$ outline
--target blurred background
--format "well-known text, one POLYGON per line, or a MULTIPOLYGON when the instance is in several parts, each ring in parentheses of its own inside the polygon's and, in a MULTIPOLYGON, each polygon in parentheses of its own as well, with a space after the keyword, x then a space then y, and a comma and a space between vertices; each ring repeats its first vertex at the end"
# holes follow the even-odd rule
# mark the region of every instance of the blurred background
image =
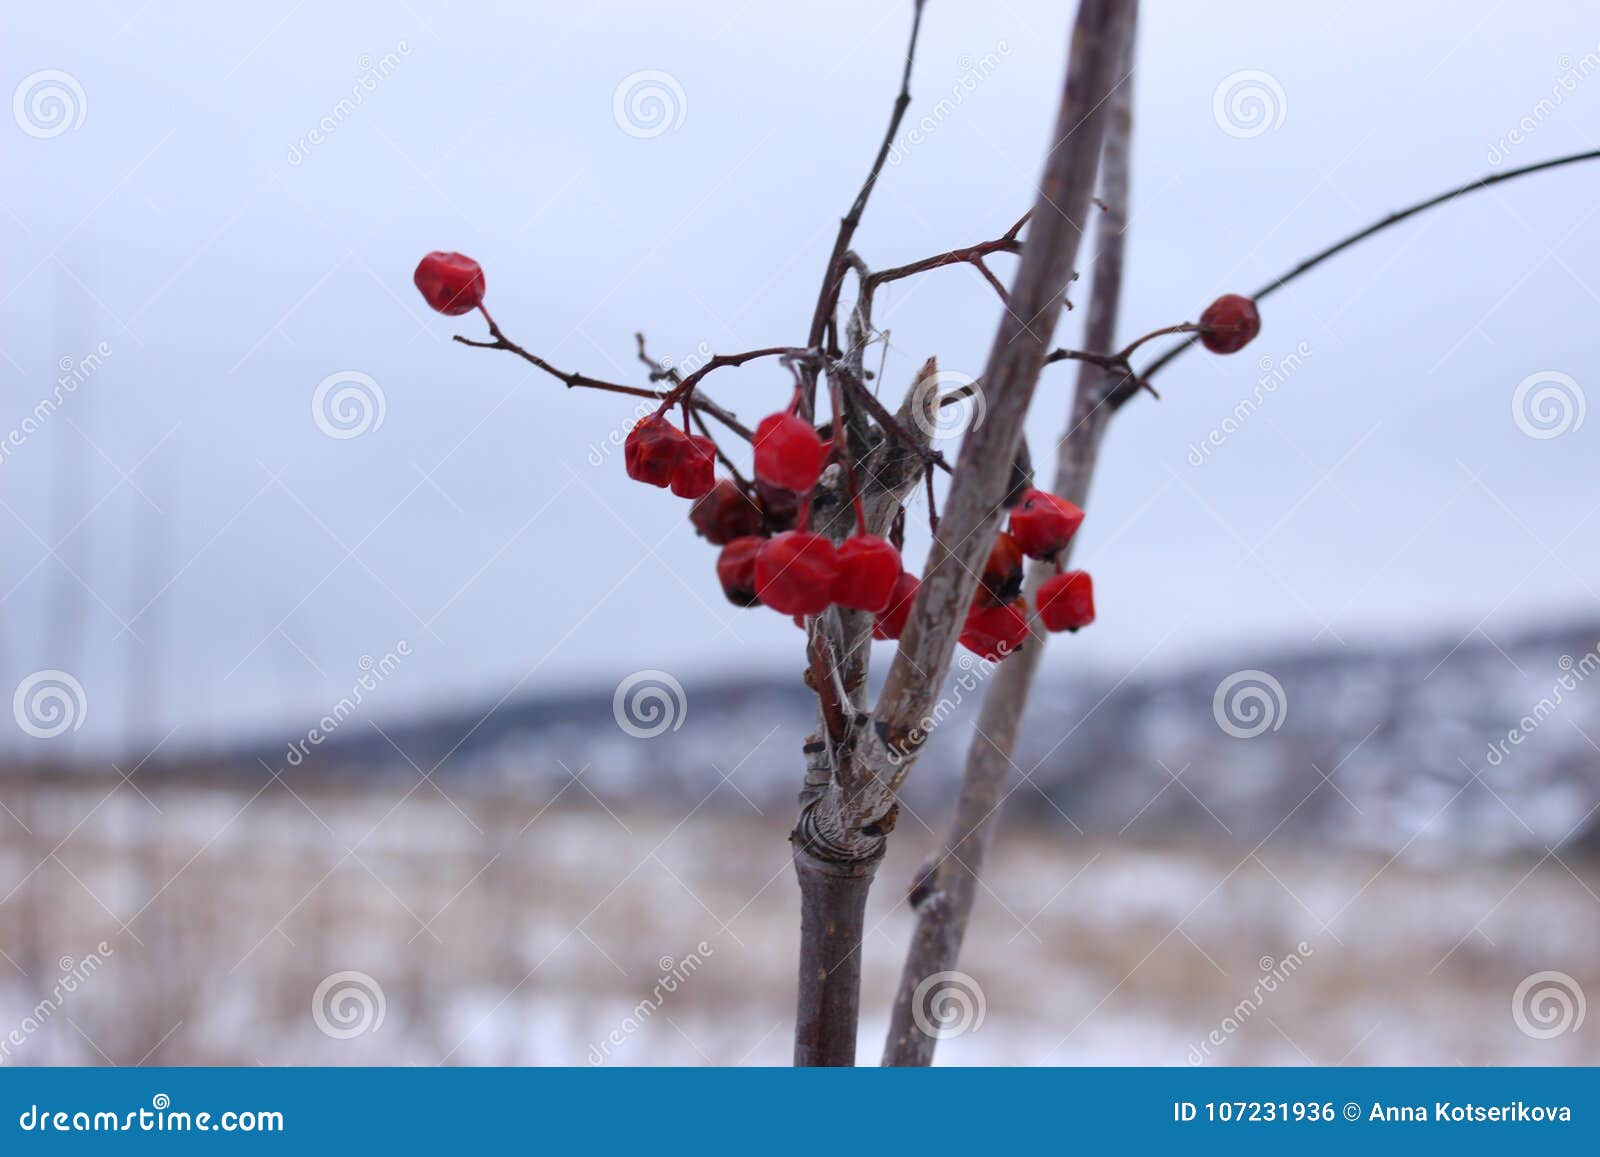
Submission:
MULTIPOLYGON (((785 842, 811 717, 798 634, 785 617, 728 606, 680 500, 625 479, 619 442, 636 415, 631 399, 566 389, 510 356, 451 343, 483 322, 428 312, 409 280, 424 251, 456 248, 484 263, 490 308, 509 335, 564 369, 645 385, 633 334, 673 365, 769 344, 800 344, 834 233, 880 139, 903 61, 908 2, 650 6, 305 4, 75 5, 8 11, 0 74, 14 94, 0 149, 0 537, 0 661, 13 708, 0 740, 0 1063, 784 1063, 790 1046, 797 902, 785 842)), ((1600 1043, 1583 994, 1600 992, 1600 544, 1592 389, 1600 269, 1594 163, 1497 186, 1393 229, 1272 298, 1248 352, 1183 357, 1110 430, 1075 559, 1096 575, 1099 622, 1051 645, 1030 710, 1000 838, 963 961, 985 1016, 939 1049, 941 1063, 1597 1063, 1600 1043)), ((1600 25, 1578 5, 1334 6, 1146 4, 1140 17, 1124 338, 1192 317, 1219 292, 1248 292, 1347 231, 1475 176, 1591 147, 1600 103, 1600 25)), ((1000 235, 1028 207, 1056 106, 1071 5, 928 3, 909 114, 855 244, 881 268, 1000 235)), ((940 841, 981 692, 957 688, 912 785, 872 906, 861 1055, 875 1058, 910 924, 903 886, 940 841)), ((893 399, 925 358, 977 375, 999 316, 993 290, 964 265, 889 286, 877 296, 882 390, 893 399)), ((759 362, 711 376, 707 391, 751 422, 788 398, 785 371, 759 362)), ((1028 434, 1041 462, 1059 434, 1074 374, 1047 369, 1028 434)), ((909 559, 927 546, 921 497, 910 513, 909 559)))

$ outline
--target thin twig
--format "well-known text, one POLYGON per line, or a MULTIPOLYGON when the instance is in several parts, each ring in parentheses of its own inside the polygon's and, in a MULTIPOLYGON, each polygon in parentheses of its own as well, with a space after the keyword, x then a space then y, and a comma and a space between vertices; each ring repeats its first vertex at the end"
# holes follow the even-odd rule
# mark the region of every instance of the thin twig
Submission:
POLYGON ((984 263, 984 257, 997 253, 1015 253, 1020 251, 1022 244, 1018 235, 1031 214, 1024 214, 1001 238, 955 249, 904 265, 874 272, 864 278, 869 291, 883 284, 899 280, 949 265, 965 263, 974 265, 996 289, 1004 302, 1008 299, 1006 290, 984 263))
MULTIPOLYGON (((1396 211, 1322 249, 1267 283, 1250 295, 1257 303, 1329 259, 1360 242, 1422 212, 1494 185, 1546 170, 1600 158, 1600 148, 1563 156, 1484 176, 1396 211)), ((1152 376, 1192 346, 1198 340, 1193 337, 1164 351, 1141 375, 1147 379, 1152 376)))
POLYGON ((863 405, 889 436, 895 437, 914 450, 928 467, 936 467, 949 473, 951 468, 942 453, 924 447, 923 440, 913 437, 870 389, 846 367, 836 362, 829 362, 830 372, 836 372, 849 390, 863 405))
MULTIPOLYGON (((487 310, 480 306, 493 340, 485 341, 454 335, 454 342, 475 348, 504 350, 512 353, 571 388, 586 388, 640 398, 655 399, 664 403, 673 400, 670 393, 594 378, 580 373, 563 371, 505 336, 487 310)), ((715 419, 745 441, 753 441, 753 433, 738 420, 736 416, 708 398, 695 395, 689 404, 715 419)))
MULTIPOLYGON (((808 332, 807 345, 813 348, 821 346, 826 328, 836 309, 845 270, 843 260, 883 167, 910 100, 910 81, 921 24, 923 0, 914 0, 913 18, 899 93, 895 100, 887 128, 872 165, 855 199, 844 217, 829 258, 808 332)), ((814 406, 815 369, 807 375, 806 413, 810 415, 814 406)))

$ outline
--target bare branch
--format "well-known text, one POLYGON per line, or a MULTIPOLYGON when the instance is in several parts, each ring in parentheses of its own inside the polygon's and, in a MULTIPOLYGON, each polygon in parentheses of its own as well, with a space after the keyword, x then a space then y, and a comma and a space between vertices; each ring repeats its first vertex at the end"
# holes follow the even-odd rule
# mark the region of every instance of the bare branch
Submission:
MULTIPOLYGON (((845 271, 845 257, 871 194, 886 161, 895 136, 911 99, 909 86, 921 24, 923 0, 914 0, 914 12, 900 88, 894 103, 887 128, 869 172, 854 201, 843 218, 827 264, 808 333, 807 346, 821 348, 826 328, 836 309, 845 271)), ((807 395, 805 402, 808 415, 814 411, 815 367, 807 371, 807 395)))
POLYGON ((1115 77, 1126 0, 1083 0, 1076 19, 1067 78, 1052 144, 1011 295, 1014 307, 1004 311, 983 377, 989 404, 985 421, 967 433, 920 587, 870 726, 855 744, 854 792, 825 798, 815 809, 813 832, 845 854, 859 856, 881 845, 882 834, 893 821, 895 794, 912 766, 924 735, 920 727, 946 671, 998 521, 1024 419, 1059 315, 1081 238, 1081 221, 1086 217, 1104 129, 1106 98, 1115 77))
MULTIPOLYGON (((579 373, 563 371, 505 336, 489 313, 480 305, 479 310, 484 316, 493 340, 485 341, 453 335, 455 342, 475 348, 504 350, 512 353, 571 388, 584 388, 665 402, 672 397, 671 393, 597 379, 579 373)), ((708 398, 697 396, 690 398, 690 405, 715 419, 745 441, 753 440, 753 433, 737 420, 736 416, 708 398)), ((752 351, 750 355, 732 355, 723 364, 740 364, 731 357, 742 357, 744 361, 768 351, 752 351)))
MULTIPOLYGON (((1494 185, 1543 171, 1600 158, 1600 148, 1571 154, 1484 176, 1396 211, 1320 250, 1249 295, 1258 302, 1274 293, 1332 257, 1362 241, 1418 214, 1494 185)), ((1166 350, 1142 374, 1148 379, 1192 346, 1197 339, 1193 337, 1166 350)))
MULTIPOLYGON (((1031 641, 997 670, 986 690, 943 854, 930 870, 925 869, 915 902, 917 921, 898 990, 884 1053, 885 1065, 928 1065, 937 1042, 919 1029, 913 1006, 916 991, 924 978, 956 967, 973 904, 977 879, 997 821, 1021 721, 1046 638, 1034 620, 1031 641)), ((1130 9, 1122 46, 1123 78, 1112 95, 1101 164, 1102 214, 1096 232, 1096 252, 1085 339, 1092 347, 1109 348, 1114 341, 1123 272, 1131 129, 1132 59, 1136 12, 1130 9)), ((1066 432, 1059 445, 1054 490, 1083 506, 1101 440, 1113 409, 1104 402, 1121 379, 1117 367, 1081 358, 1077 386, 1066 432)), ((1032 567, 1025 593, 1029 603, 1034 603, 1038 587, 1055 566, 1041 562, 1032 567)), ((1123 363, 1137 342, 1119 355, 1123 363)))
POLYGON ((899 280, 949 265, 965 263, 972 264, 996 289, 1003 302, 1008 300, 1008 293, 984 262, 984 257, 997 253, 1015 253, 1020 251, 1023 243, 1019 239, 1019 232, 1032 213, 1023 216, 1001 237, 974 245, 951 250, 905 265, 874 272, 864 278, 867 293, 883 284, 899 280))

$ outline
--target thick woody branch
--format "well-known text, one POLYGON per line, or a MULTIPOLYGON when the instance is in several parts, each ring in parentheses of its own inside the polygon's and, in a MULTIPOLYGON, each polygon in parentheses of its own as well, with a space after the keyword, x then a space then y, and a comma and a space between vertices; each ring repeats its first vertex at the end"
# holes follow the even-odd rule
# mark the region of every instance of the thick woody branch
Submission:
MULTIPOLYGON (((809 622, 810 667, 807 676, 819 694, 819 725, 806 745, 807 775, 800 797, 801 813, 791 838, 801 895, 802 923, 794 1058, 797 1065, 848 1065, 854 1063, 861 965, 860 950, 866 897, 883 852, 882 832, 866 835, 852 847, 840 847, 815 828, 819 802, 852 790, 849 778, 864 700, 872 616, 835 609, 809 622)), ((922 473, 926 439, 896 437, 880 430, 872 446, 855 458, 867 530, 884 534, 922 473)), ((854 530, 854 515, 843 470, 834 467, 813 498, 812 528, 838 540, 854 530)), ((937 370, 934 360, 927 360, 900 413, 903 427, 918 429, 910 419, 910 408, 937 370)))
POLYGON ((1071 43, 1067 81, 1030 226, 1030 232, 984 373, 988 406, 984 423, 967 432, 921 585, 869 729, 856 744, 855 792, 832 800, 832 814, 818 812, 818 829, 847 846, 876 838, 892 820, 895 795, 914 762, 924 735, 922 725, 949 665, 958 634, 996 530, 1023 424, 1059 316, 1081 240, 1103 138, 1106 99, 1115 78, 1126 0, 1082 0, 1071 43))
MULTIPOLYGON (((918 893, 916 924, 897 994, 883 1059, 885 1065, 930 1065, 936 1042, 919 1027, 914 1000, 925 978, 955 969, 975 898, 977 880, 1000 812, 1006 778, 1046 636, 1035 619, 1029 644, 1001 665, 987 686, 944 851, 918 893)), ((1136 13, 1130 5, 1122 47, 1122 80, 1111 96, 1101 166, 1103 212, 1097 224, 1095 259, 1085 338, 1091 347, 1110 348, 1115 337, 1123 273, 1126 212, 1129 199, 1133 37, 1136 13)), ((1119 372, 1091 360, 1081 360, 1073 406, 1058 450, 1054 491, 1081 506, 1085 504, 1101 439, 1113 409, 1106 402, 1121 380, 1119 372)), ((1039 586, 1055 566, 1035 562, 1027 582, 1026 599, 1033 606, 1039 586)))

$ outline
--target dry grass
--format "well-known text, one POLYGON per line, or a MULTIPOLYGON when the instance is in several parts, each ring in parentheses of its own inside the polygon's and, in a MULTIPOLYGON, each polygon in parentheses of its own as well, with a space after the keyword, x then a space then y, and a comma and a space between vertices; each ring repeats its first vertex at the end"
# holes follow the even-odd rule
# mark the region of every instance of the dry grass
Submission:
MULTIPOLYGON (((0 858, 0 1036, 23 1021, 55 984, 63 956, 79 962, 103 940, 113 949, 104 966, 1 1058, 7 1063, 583 1064, 615 1029, 607 1064, 786 1062, 797 923, 783 817, 610 815, 575 787, 556 802, 464 796, 385 783, 368 791, 184 786, 137 791, 113 781, 0 788, 9 811, 0 858), (368 973, 383 989, 386 1016, 378 1031, 336 1040, 317 1029, 311 998, 322 978, 345 969, 368 973), (621 1030, 663 974, 707 944, 700 966, 629 1033, 621 1030)), ((1187 1063, 1255 988, 1264 956, 1280 962, 1305 940, 1304 965, 1209 1048, 1208 1063, 1600 1063, 1600 1016, 1548 1040, 1519 1031, 1510 1004, 1519 981, 1538 970, 1560 970, 1600 994, 1600 871, 1556 858, 1477 865, 1419 865, 1288 847, 1168 846, 1033 832, 1005 833, 963 965, 985 993, 983 1027, 940 1046, 944 1063, 1187 1063)), ((861 1058, 875 1061, 910 920, 900 890, 933 838, 903 824, 872 902, 861 1058)))

